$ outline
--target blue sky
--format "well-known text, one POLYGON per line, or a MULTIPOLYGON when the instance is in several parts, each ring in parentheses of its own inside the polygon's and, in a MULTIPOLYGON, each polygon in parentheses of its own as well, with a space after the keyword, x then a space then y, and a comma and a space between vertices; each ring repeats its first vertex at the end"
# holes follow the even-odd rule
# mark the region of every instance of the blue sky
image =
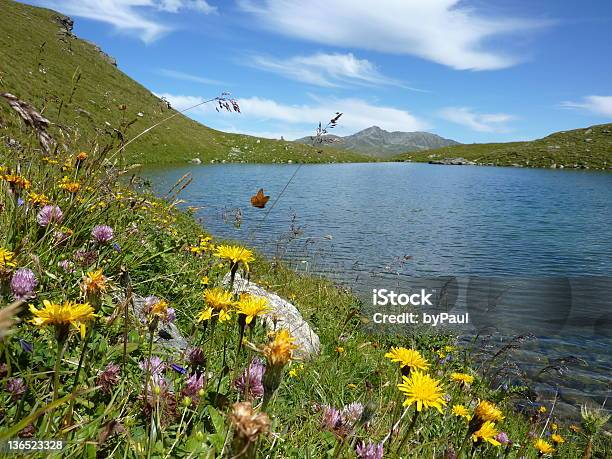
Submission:
POLYGON ((95 42, 117 59, 119 68, 160 96, 164 95, 178 109, 226 90, 239 100, 243 114, 219 114, 210 106, 188 112, 194 119, 220 130, 291 139, 311 134, 318 121, 326 121, 336 111, 345 112, 336 134, 347 135, 375 124, 386 130, 425 130, 466 143, 534 139, 556 131, 612 121, 612 2, 606 0, 577 2, 560 0, 525 1, 521 0, 374 0, 35 0, 28 2, 57 10, 74 17, 76 35, 95 42))

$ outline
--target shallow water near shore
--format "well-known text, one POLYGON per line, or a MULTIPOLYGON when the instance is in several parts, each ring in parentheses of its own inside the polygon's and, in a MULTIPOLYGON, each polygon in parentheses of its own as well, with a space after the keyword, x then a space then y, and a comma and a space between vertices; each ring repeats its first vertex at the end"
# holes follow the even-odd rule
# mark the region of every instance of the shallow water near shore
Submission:
POLYGON ((142 169, 141 175, 151 180, 154 191, 163 196, 182 175, 192 171, 194 182, 180 194, 186 206, 197 207, 196 215, 214 236, 250 243, 270 257, 281 257, 298 270, 323 275, 347 286, 363 299, 366 312, 372 307, 372 288, 404 292, 424 285, 446 292, 446 310, 471 312, 471 324, 458 330, 467 340, 473 336, 492 334, 503 343, 517 335, 535 335, 513 355, 537 391, 548 398, 558 395, 557 410, 574 415, 576 406, 589 398, 601 405, 610 393, 612 321, 612 174, 592 172, 393 163, 318 165, 257 165, 235 164, 142 169), (272 197, 265 210, 250 207, 249 199, 260 187, 272 197), (549 366, 563 366, 555 359, 576 356, 561 374, 549 366), (274 207, 274 202, 298 167, 298 172, 274 207))

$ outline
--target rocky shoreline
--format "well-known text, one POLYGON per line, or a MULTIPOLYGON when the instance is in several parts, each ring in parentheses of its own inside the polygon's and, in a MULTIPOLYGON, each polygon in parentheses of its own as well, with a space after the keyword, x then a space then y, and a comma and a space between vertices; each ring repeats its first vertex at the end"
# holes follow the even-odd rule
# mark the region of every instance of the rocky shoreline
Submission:
MULTIPOLYGON (((448 165, 455 166, 459 165, 478 166, 503 167, 530 168, 544 168, 544 167, 525 165, 516 163, 510 164, 483 163, 475 161, 471 161, 461 157, 451 158, 429 159, 426 163, 436 165, 448 165)), ((573 164, 569 165, 557 164, 552 164, 547 168, 554 169, 582 169, 587 170, 591 168, 584 164, 573 164)), ((424 161, 401 160, 397 162, 422 162, 424 161)), ((612 168, 607 168, 609 172, 612 168)))

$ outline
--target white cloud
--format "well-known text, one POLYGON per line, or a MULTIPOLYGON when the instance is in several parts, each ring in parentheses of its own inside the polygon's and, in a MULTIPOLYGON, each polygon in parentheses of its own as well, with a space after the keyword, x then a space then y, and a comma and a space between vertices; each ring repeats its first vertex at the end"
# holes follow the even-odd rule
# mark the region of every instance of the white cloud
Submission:
POLYGON ((152 42, 171 30, 171 27, 160 22, 150 13, 157 12, 177 13, 181 10, 192 10, 207 14, 215 12, 216 8, 211 6, 204 0, 34 0, 34 2, 43 6, 57 10, 67 15, 85 18, 110 24, 120 31, 136 34, 143 42, 152 42))
MULTIPOLYGON (((316 100, 316 105, 289 105, 280 103, 271 99, 256 97, 237 99, 241 109, 241 115, 231 114, 231 116, 238 116, 252 122, 280 122, 284 124, 292 125, 287 132, 296 131, 295 126, 302 125, 308 133, 320 121, 324 123, 328 121, 336 111, 344 113, 339 124, 338 133, 351 133, 375 125, 390 131, 415 131, 427 129, 428 124, 405 110, 387 106, 373 105, 366 101, 353 98, 316 100)), ((191 96, 167 94, 158 94, 159 97, 165 97, 176 108, 180 110, 190 107, 205 100, 198 96, 191 96)), ((209 115, 215 112, 215 104, 207 104, 194 109, 191 114, 209 115)))
POLYGON ((183 72, 173 70, 169 69, 159 69, 158 72, 161 75, 175 79, 186 81, 190 81, 207 85, 216 85, 218 86, 227 84, 221 81, 207 78, 183 72))
POLYGON ((602 96, 593 95, 584 97, 582 102, 576 102, 568 101, 562 102, 561 106, 567 108, 574 108, 583 109, 593 114, 608 117, 612 117, 612 96, 602 96))
POLYGON ((476 113, 471 107, 446 107, 439 111, 439 116, 446 120, 469 128, 475 131, 482 132, 492 132, 501 133, 508 132, 509 128, 505 124, 516 119, 513 115, 502 113, 486 113, 482 114, 476 113))
POLYGON ((175 13, 177 13, 179 10, 186 9, 197 11, 207 14, 216 12, 216 7, 209 5, 206 0, 158 0, 156 3, 159 10, 175 13))
POLYGON ((256 16, 260 24, 274 32, 328 45, 366 49, 388 53, 413 55, 457 69, 487 70, 505 68, 515 64, 521 59, 484 46, 486 41, 503 35, 523 33, 527 30, 542 27, 552 22, 530 20, 507 17, 487 17, 464 5, 458 0, 311 0, 307 2, 300 0, 238 0, 239 6, 246 12, 256 16))
POLYGON ((322 53, 318 53, 308 56, 296 56, 285 59, 279 59, 263 56, 254 56, 249 64, 257 68, 282 75, 290 79, 325 87, 335 87, 347 84, 372 85, 392 85, 403 86, 400 82, 382 75, 370 61, 356 58, 352 53, 343 54, 337 53, 330 54, 322 53))

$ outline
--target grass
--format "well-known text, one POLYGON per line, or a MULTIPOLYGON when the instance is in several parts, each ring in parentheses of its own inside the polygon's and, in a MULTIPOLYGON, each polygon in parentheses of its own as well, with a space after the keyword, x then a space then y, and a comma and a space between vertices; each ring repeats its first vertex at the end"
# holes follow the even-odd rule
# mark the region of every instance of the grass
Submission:
POLYGON ((438 149, 421 152, 410 152, 397 156, 394 160, 405 161, 427 162, 433 159, 452 158, 462 158, 482 164, 499 166, 584 168, 600 170, 610 170, 612 166, 612 124, 603 124, 585 128, 555 133, 538 140, 523 142, 472 144, 455 145, 438 149))
MULTIPOLYGON (((255 254, 250 267, 250 279, 294 302, 321 339, 321 354, 303 362, 292 358, 288 339, 279 336, 273 348, 260 320, 246 330, 247 344, 240 346, 241 319, 235 306, 228 307, 231 319, 223 323, 218 316, 199 323, 197 316, 216 303, 204 298, 206 288, 223 288, 222 279, 230 270, 244 268, 214 255, 223 242, 209 239, 191 215, 176 208, 177 193, 166 202, 133 187, 126 177, 132 172, 107 158, 120 143, 92 141, 86 157, 78 154, 83 144, 67 134, 65 148, 45 156, 40 153, 37 138, 10 115, 4 121, 4 129, 18 134, 19 149, 0 144, 0 251, 0 317, 4 317, 16 291, 13 285, 17 270, 29 269, 38 281, 28 302, 40 310, 45 301, 87 303, 97 312, 83 336, 76 328, 32 323, 34 313, 24 308, 18 315, 19 325, 0 320, 0 442, 14 437, 65 440, 65 449, 53 457, 74 458, 93 457, 356 457, 360 442, 382 444, 387 458, 455 457, 538 457, 533 438, 541 437, 552 444, 553 422, 566 442, 555 447, 559 458, 609 457, 610 439, 601 433, 603 415, 586 413, 582 425, 571 430, 568 421, 555 418, 554 407, 531 404, 520 414, 513 409, 527 392, 508 379, 508 388, 478 372, 471 351, 457 347, 453 336, 424 333, 409 335, 374 335, 365 330, 358 298, 328 281, 299 274, 255 254), (417 416, 414 404, 402 407, 405 397, 396 386, 401 381, 400 366, 385 356, 393 345, 417 350, 427 362, 426 374, 433 380, 421 387, 419 397, 427 399, 431 387, 440 385, 440 393, 431 397, 442 409, 427 408, 417 416), (495 403, 505 414, 494 428, 505 431, 514 444, 501 447, 483 441, 473 442, 471 436, 483 420, 467 421, 451 412, 452 405, 463 404, 471 416, 482 399, 495 403), (198 363, 184 353, 169 351, 152 340, 161 320, 170 320, 166 306, 175 309, 174 323, 206 359, 198 363), (233 382, 257 355, 265 361, 264 399, 236 389, 233 382), (132 293, 158 298, 143 324, 119 300, 132 293), (44 200, 63 209, 63 221, 41 226, 44 200), (158 377, 141 364, 153 356, 165 361, 166 369, 158 377), (100 224, 113 228, 113 241, 94 241, 93 229, 100 224), (463 386, 450 378, 455 371, 472 375, 475 381, 463 386)), ((41 451, 31 457, 49 457, 41 451)), ((48 106, 48 115, 59 111, 48 106)))
MULTIPOLYGON (((89 150, 94 142, 101 143, 121 135, 129 138, 173 113, 160 99, 112 65, 92 44, 62 32, 57 12, 16 3, 11 0, 0 0, 0 62, 0 92, 9 92, 30 103, 59 125, 74 129, 68 133, 79 149, 89 150)), ((182 163, 198 157, 204 164, 213 161, 268 163, 273 162, 299 162, 312 163, 369 161, 366 156, 336 149, 317 149, 301 144, 221 132, 207 127, 179 114, 161 128, 152 131, 126 148, 125 159, 128 163, 155 164, 182 163)), ((8 116, 9 108, 0 102, 0 120, 8 116)), ((4 131, 1 136, 15 137, 16 133, 4 131)))

